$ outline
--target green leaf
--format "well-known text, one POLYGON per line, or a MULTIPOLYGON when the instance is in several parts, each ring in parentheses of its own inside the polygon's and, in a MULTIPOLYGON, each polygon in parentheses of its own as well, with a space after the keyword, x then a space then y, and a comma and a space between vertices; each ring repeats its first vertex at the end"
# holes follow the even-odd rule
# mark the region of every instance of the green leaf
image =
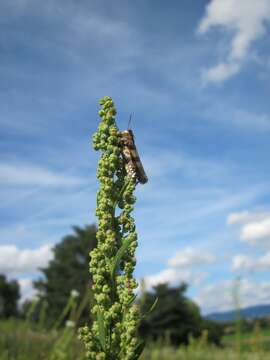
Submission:
POLYGON ((120 262, 129 246, 133 239, 131 238, 129 239, 125 239, 122 244, 122 245, 115 256, 115 257, 111 266, 111 276, 113 282, 114 280, 117 269, 119 266, 120 262))
POLYGON ((145 346, 145 341, 142 341, 138 343, 134 351, 134 355, 132 359, 133 360, 137 360, 139 358, 143 351, 145 346))
POLYGON ((157 297, 149 310, 147 314, 150 314, 155 308, 158 302, 158 297, 157 297))
POLYGON ((127 304, 128 306, 132 304, 136 298, 137 296, 137 294, 133 295, 132 297, 127 304))
POLYGON ((113 208, 115 209, 122 197, 124 192, 126 189, 128 185, 128 183, 129 182, 125 181, 121 189, 117 198, 114 203, 113 208))
POLYGON ((104 319, 104 317, 100 310, 98 310, 97 317, 99 332, 99 340, 103 350, 105 351, 106 349, 106 329, 104 319))
POLYGON ((143 319, 151 313, 155 308, 158 302, 158 297, 157 297, 154 302, 150 308, 146 313, 141 316, 141 319, 143 319))

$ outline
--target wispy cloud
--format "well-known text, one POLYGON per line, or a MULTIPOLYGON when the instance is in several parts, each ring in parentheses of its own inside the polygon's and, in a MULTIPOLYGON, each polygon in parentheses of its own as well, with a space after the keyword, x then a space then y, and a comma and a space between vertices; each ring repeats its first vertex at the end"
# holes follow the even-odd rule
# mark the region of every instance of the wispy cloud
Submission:
POLYGON ((171 146, 169 149, 164 149, 162 152, 155 148, 146 148, 146 153, 143 157, 143 162, 151 178, 157 178, 166 175, 174 174, 178 172, 183 177, 191 178, 198 177, 208 179, 208 180, 222 178, 226 175, 226 172, 231 171, 233 164, 228 162, 221 165, 218 161, 210 160, 200 157, 192 156, 183 151, 178 147, 171 146))
POLYGON ((268 112, 262 109, 254 111, 253 109, 249 110, 246 105, 235 106, 235 104, 232 105, 229 101, 215 97, 207 100, 207 106, 205 106, 202 112, 203 117, 209 121, 217 123, 221 123, 224 127, 228 126, 234 130, 238 130, 242 133, 243 130, 247 131, 252 132, 253 136, 270 130, 270 117, 268 112))
POLYGON ((243 224, 255 221, 260 221, 266 219, 270 217, 270 213, 266 212, 257 211, 251 211, 243 210, 245 211, 236 212, 229 214, 227 218, 227 223, 228 225, 243 224))
POLYGON ((236 63, 219 63, 219 64, 212 68, 203 71, 202 76, 203 83, 204 82, 221 82, 228 79, 229 78, 236 74, 240 71, 240 64, 236 63))
POLYGON ((198 28, 198 32, 202 34, 206 32, 213 27, 220 27, 227 32, 232 33, 232 38, 228 52, 223 60, 215 66, 204 71, 203 74, 203 80, 210 82, 221 82, 231 77, 239 72, 243 64, 248 57, 248 51, 252 43, 260 37, 266 32, 266 27, 265 22, 270 20, 270 4, 268 0, 260 0, 256 1, 250 0, 211 0, 206 9, 206 13, 198 28))
POLYGON ((69 187, 81 185, 84 183, 84 180, 78 177, 67 175, 45 168, 33 165, 29 165, 20 163, 16 164, 0 163, 0 185, 32 186, 36 186, 57 187, 69 187))
MULTIPOLYGON (((183 246, 193 245, 200 246, 207 243, 209 247, 206 252, 218 244, 223 247, 221 234, 228 234, 226 244, 233 244, 234 238, 229 239, 231 230, 224 226, 224 220, 229 212, 239 208, 248 207, 264 194, 268 193, 268 185, 254 182, 253 186, 242 176, 243 172, 241 168, 237 168, 230 162, 218 163, 214 161, 208 161, 182 152, 177 149, 170 151, 168 149, 161 153, 156 151, 151 152, 158 155, 153 159, 147 156, 149 149, 146 154, 145 167, 149 173, 149 183, 143 187, 138 187, 138 207, 136 215, 141 243, 139 250, 139 257, 144 264, 148 262, 165 265, 172 253, 177 253, 179 248, 183 250, 183 246), (151 216, 155 208, 155 216, 151 216)), ((196 255, 189 253, 190 257, 196 255)), ((184 252, 183 256, 188 254, 184 252)))
POLYGON ((234 256, 232 263, 232 268, 234 271, 247 272, 252 272, 269 271, 270 267, 270 252, 268 252, 262 256, 251 256, 243 254, 239 254, 234 256))
POLYGON ((198 251, 198 249, 190 248, 192 247, 188 247, 182 250, 181 250, 174 256, 169 260, 169 265, 175 267, 185 267, 183 268, 197 266, 212 263, 214 262, 216 257, 212 254, 208 252, 204 251, 198 251))

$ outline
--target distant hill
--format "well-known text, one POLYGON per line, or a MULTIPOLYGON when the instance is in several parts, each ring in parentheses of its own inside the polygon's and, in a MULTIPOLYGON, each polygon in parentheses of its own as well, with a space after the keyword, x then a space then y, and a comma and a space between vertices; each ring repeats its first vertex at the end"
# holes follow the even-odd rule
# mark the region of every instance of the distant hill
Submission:
MULTIPOLYGON (((258 306, 253 306, 245 308, 240 310, 241 317, 245 319, 253 319, 257 318, 270 317, 270 305, 256 305, 258 306)), ((206 315, 205 318, 220 322, 231 321, 235 320, 235 310, 231 311, 213 313, 206 315)))

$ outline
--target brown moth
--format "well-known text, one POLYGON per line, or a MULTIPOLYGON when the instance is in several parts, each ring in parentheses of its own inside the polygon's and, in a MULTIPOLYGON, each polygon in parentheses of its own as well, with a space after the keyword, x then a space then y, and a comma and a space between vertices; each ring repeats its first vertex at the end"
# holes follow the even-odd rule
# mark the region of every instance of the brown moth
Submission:
POLYGON ((120 138, 122 149, 122 153, 125 163, 125 168, 128 175, 130 177, 135 179, 142 184, 145 184, 148 180, 136 148, 134 139, 134 135, 131 129, 129 129, 124 131, 120 132, 120 138))

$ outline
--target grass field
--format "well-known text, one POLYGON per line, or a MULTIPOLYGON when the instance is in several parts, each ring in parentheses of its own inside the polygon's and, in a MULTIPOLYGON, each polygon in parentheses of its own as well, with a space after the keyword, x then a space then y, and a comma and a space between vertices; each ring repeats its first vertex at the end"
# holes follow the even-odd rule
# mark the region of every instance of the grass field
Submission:
MULTIPOLYGON (((67 328, 61 331, 54 331, 47 332, 40 329, 31 329, 29 325, 25 322, 16 320, 0 321, 0 360, 84 360, 83 348, 80 342, 76 340, 76 331, 71 328, 67 328)), ((252 360, 270 360, 270 328, 263 331, 255 331, 251 333, 241 334, 240 344, 235 342, 235 338, 231 335, 224 338, 224 346, 219 348, 209 345, 204 339, 192 342, 189 346, 176 349, 164 344, 150 344, 145 350, 140 360, 227 360, 233 359, 252 360)))

